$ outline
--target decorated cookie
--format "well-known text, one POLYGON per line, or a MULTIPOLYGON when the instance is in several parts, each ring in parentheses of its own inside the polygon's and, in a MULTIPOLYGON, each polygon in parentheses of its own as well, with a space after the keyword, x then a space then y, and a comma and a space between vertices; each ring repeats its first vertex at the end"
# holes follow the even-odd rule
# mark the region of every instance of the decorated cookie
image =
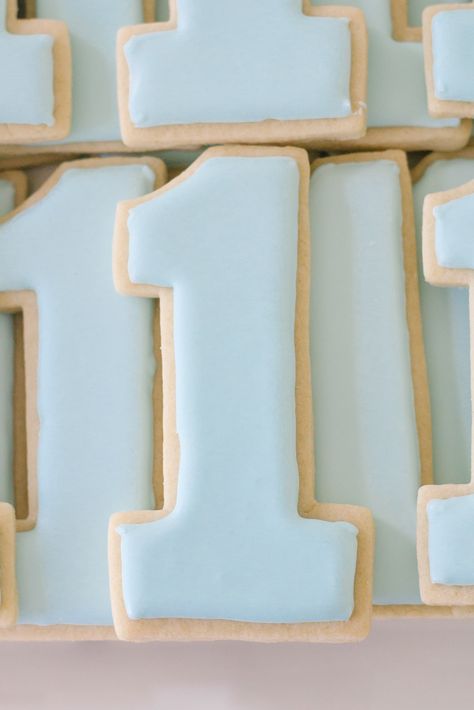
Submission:
POLYGON ((16 20, 17 11, 16 0, 0 0, 0 149, 2 144, 27 143, 63 138, 69 133, 71 117, 71 64, 69 39, 66 26, 60 22, 36 20, 16 20))
MULTIPOLYGON (((453 150, 463 147, 470 138, 471 122, 454 118, 436 119, 430 116, 428 110, 424 72, 423 51, 420 32, 416 41, 402 41, 408 39, 399 28, 407 22, 407 9, 412 0, 353 0, 347 4, 363 10, 367 25, 369 38, 369 50, 367 135, 356 142, 347 142, 347 148, 402 148, 406 150, 453 150)), ((339 0, 311 0, 314 6, 336 5, 339 0)))
POLYGON ((311 348, 317 489, 318 497, 325 501, 337 501, 367 506, 374 514, 376 533, 374 596, 376 611, 384 614, 413 612, 409 605, 420 605, 416 555, 416 501, 419 484, 432 481, 429 400, 422 339, 417 276, 416 247, 410 177, 404 153, 395 151, 324 158, 314 163, 311 181, 310 208, 312 237, 311 322, 311 348))
POLYGON ((154 20, 153 0, 34 0, 31 14, 40 22, 52 20, 60 21, 66 25, 69 33, 72 51, 72 123, 71 130, 60 143, 50 144, 42 147, 43 152, 54 150, 65 152, 76 150, 91 152, 120 151, 125 150, 120 136, 117 102, 116 67, 116 39, 118 31, 122 26, 154 20))
POLYGON ((423 37, 425 53, 425 67, 429 109, 432 116, 441 116, 474 117, 474 4, 458 4, 451 6, 445 5, 429 7, 423 14, 423 37))
POLYGON ((474 179, 474 150, 466 149, 457 153, 433 153, 422 160, 413 172, 413 189, 418 250, 419 279, 424 338, 429 382, 433 432, 433 455, 434 481, 439 484, 458 483, 468 483, 471 474, 470 455, 471 436, 470 367, 468 289, 452 287, 439 288, 427 282, 423 272, 422 239, 423 203, 428 194, 450 190, 474 179))
POLYGON ((309 173, 306 152, 295 149, 229 147, 208 150, 190 169, 150 197, 121 204, 116 215, 115 284, 122 294, 160 299, 163 364, 163 446, 164 502, 162 510, 119 513, 110 522, 110 575, 115 628, 119 638, 143 640, 162 638, 225 638, 263 640, 350 640, 368 633, 371 601, 371 516, 367 510, 350 506, 321 505, 314 502, 313 452, 308 335, 309 247, 307 196, 309 173))
MULTIPOLYGON (((420 586, 423 599, 430 604, 474 605, 474 558, 472 544, 472 536, 474 532, 474 484, 465 484, 423 487, 419 495, 418 536, 418 548, 420 572, 420 586)), ((423 248, 424 268, 427 280, 432 284, 440 286, 467 286, 470 290, 474 285, 474 257, 471 228, 474 217, 474 180, 462 186, 440 193, 429 194, 425 199, 423 225, 423 248)))
POLYGON ((29 526, 16 533, 16 572, 19 600, 18 625, 12 632, 2 632, 2 638, 52 637, 87 638, 110 636, 111 616, 107 570, 107 523, 112 512, 138 507, 153 507, 153 389, 155 378, 154 306, 150 300, 119 297, 112 281, 112 238, 117 201, 149 193, 165 179, 162 162, 145 158, 108 158, 64 164, 41 189, 0 224, 0 310, 22 310, 24 323, 29 526))
MULTIPOLYGON (((474 179, 474 152, 471 148, 455 153, 434 153, 427 156, 417 165, 412 174, 418 254, 420 296, 432 415, 433 469, 433 481, 441 486, 448 484, 467 484, 471 477, 471 427, 469 313, 469 294, 467 288, 446 286, 442 288, 428 283, 423 272, 422 238, 423 204, 427 195, 456 188, 474 179)), ((474 606, 431 606, 426 608, 431 616, 462 615, 471 616, 474 612, 474 606)))
POLYGON ((365 25, 361 11, 347 7, 313 7, 309 0, 242 0, 236 3, 226 0, 170 0, 170 18, 168 22, 126 27, 118 34, 118 80, 121 130, 124 143, 135 148, 161 148, 185 144, 242 142, 263 143, 287 141, 314 142, 324 139, 339 141, 358 138, 365 133, 367 53, 365 25))
MULTIPOLYGON (((13 411, 16 406, 21 406, 15 397, 15 380, 18 379, 17 386, 21 386, 20 378, 23 354, 20 341, 15 348, 15 335, 19 324, 14 316, 4 313, 0 313, 0 489, 0 501, 15 503, 15 482, 21 478, 20 468, 15 473, 13 468, 21 466, 21 443, 17 441, 18 456, 14 456, 13 442, 16 434, 15 425, 21 426, 21 414, 13 411)), ((0 217, 12 210, 26 198, 27 183, 25 174, 19 170, 0 173, 0 217)))
MULTIPOLYGON (((14 378, 15 362, 15 325, 12 316, 0 312, 0 483, 0 544, 0 627, 10 626, 15 623, 17 612, 15 572, 15 512, 11 504, 14 500, 14 483, 12 475, 14 468, 13 443, 14 434, 13 425, 14 420, 13 407, 15 382, 14 378)), ((22 202, 26 196, 26 176, 19 171, 0 172, 0 218, 22 202)))

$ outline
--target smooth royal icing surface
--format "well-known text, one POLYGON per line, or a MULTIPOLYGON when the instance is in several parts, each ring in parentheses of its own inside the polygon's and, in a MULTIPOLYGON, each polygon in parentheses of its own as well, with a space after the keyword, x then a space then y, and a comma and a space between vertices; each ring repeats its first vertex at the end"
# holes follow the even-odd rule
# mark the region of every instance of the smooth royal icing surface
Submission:
POLYGON ((430 575, 432 582, 439 584, 454 585, 474 585, 474 546, 472 542, 474 538, 474 494, 455 498, 431 500, 428 504, 427 509, 429 526, 428 549, 429 553, 430 575))
POLYGON ((40 421, 38 464, 39 500, 37 526, 31 531, 18 533, 16 552, 20 623, 49 624, 111 624, 107 564, 107 532, 109 516, 118 510, 152 506, 152 390, 154 367, 152 327, 153 303, 144 299, 124 298, 116 293, 112 280, 112 239, 117 201, 140 196, 154 189, 154 174, 149 167, 137 164, 83 169, 71 167, 45 197, 0 226, 0 290, 33 289, 38 297, 39 319, 38 405, 40 421))
MULTIPOLYGON (((421 43, 399 42, 392 39, 391 0, 352 0, 343 4, 358 7, 364 12, 369 35, 368 109, 368 126, 372 128, 402 126, 427 127, 458 126, 460 122, 456 119, 433 119, 428 114, 424 71, 423 50, 421 43)), ((342 4, 340 0, 312 0, 312 4, 318 6, 342 4)))
POLYGON ((301 0, 258 0, 241 0, 237 2, 218 0, 180 0, 178 4, 178 21, 176 30, 134 36, 125 45, 124 49, 130 72, 129 111, 133 124, 140 128, 174 124, 262 121, 268 119, 288 120, 343 117, 351 114, 350 90, 351 44, 349 24, 346 18, 309 17, 303 13, 301 0))
POLYGON ((49 126, 54 124, 53 57, 53 38, 47 34, 27 35, 20 35, 9 33, 6 26, 7 0, 0 0, 0 124, 45 124, 49 126))
POLYGON ((374 602, 378 604, 419 603, 416 551, 416 500, 420 477, 420 468, 407 323, 403 252, 402 209, 399 165, 389 160, 322 165, 315 170, 311 181, 312 271, 311 338, 316 467, 316 492, 319 499, 329 502, 360 504, 373 510, 376 528, 374 602))
POLYGON ((120 526, 125 608, 130 618, 193 617, 270 622, 345 620, 352 614, 358 530, 347 522, 334 523, 300 518, 297 512, 298 477, 295 422, 295 353, 294 334, 298 228, 299 174, 296 162, 288 157, 235 157, 211 158, 177 187, 132 210, 129 219, 130 242, 129 271, 132 282, 174 287, 174 342, 176 369, 177 430, 180 438, 180 467, 176 508, 166 517, 151 523, 120 526))
MULTIPOLYGON (((0 313, 0 501, 13 503, 13 423, 12 419, 13 391, 14 345, 13 317, 4 313, 0 313)), ((0 178, 0 217, 14 208, 15 204, 15 189, 11 181, 0 178)))
POLYGON ((441 288, 428 284, 424 278, 422 268, 422 226, 423 202, 426 195, 454 188, 474 179, 474 159, 456 159, 438 160, 429 166, 422 177, 413 187, 418 247, 419 278, 424 337, 429 381, 432 414, 434 479, 436 484, 451 483, 467 483, 471 474, 470 460, 471 438, 470 366, 468 292, 466 288, 441 288))
POLYGON ((432 23, 432 44, 434 92, 436 97, 443 100, 462 101, 470 102, 474 101, 474 9, 440 12, 434 16, 432 23))
POLYGON ((473 230, 474 220, 474 195, 470 194, 439 206, 434 209, 436 254, 438 263, 442 266, 449 268, 462 269, 474 269, 474 234, 473 230))
POLYGON ((43 19, 56 19, 66 22, 70 36, 72 52, 72 79, 73 101, 72 130, 63 143, 70 143, 86 141, 121 141, 118 117, 116 75, 116 36, 119 29, 124 26, 143 22, 143 0, 36 0, 36 16, 43 19))

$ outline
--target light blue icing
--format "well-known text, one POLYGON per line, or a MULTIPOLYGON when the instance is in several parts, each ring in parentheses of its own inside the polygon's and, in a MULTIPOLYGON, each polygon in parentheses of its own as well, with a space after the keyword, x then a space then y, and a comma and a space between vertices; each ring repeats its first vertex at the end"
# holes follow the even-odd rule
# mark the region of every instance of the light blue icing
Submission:
POLYGON ((469 482, 471 471, 470 458, 471 440, 470 363, 468 293, 466 288, 442 288, 428 284, 424 278, 422 270, 422 225, 423 201, 427 194, 451 189, 474 179, 474 159, 440 159, 429 166, 423 176, 413 187, 417 233, 420 294, 432 413, 434 479, 437 484, 469 482))
POLYGON ((469 194, 434 208, 436 249, 437 260, 440 265, 448 268, 461 269, 474 269, 474 194, 469 194))
POLYGON ((436 97, 442 100, 464 101, 469 102, 474 101, 474 9, 439 12, 432 20, 432 44, 434 92, 436 97))
POLYGON ((376 540, 374 602, 378 604, 420 603, 416 556, 416 502, 420 476, 420 468, 407 322, 403 251, 402 211, 399 166, 387 160, 324 165, 316 169, 311 181, 310 202, 312 234, 312 275, 311 336, 316 465, 316 494, 323 501, 364 505, 372 510, 376 526, 376 540))
POLYGON ((428 543, 431 579, 434 583, 449 585, 474 585, 474 494, 442 500, 438 499, 430 501, 427 508, 429 524, 429 534, 428 543))
POLYGON ((17 534, 17 578, 19 587, 20 623, 51 624, 111 624, 107 566, 107 529, 110 515, 119 510, 152 506, 152 389, 154 369, 152 326, 152 301, 122 297, 115 291, 112 279, 112 239, 117 201, 143 195, 153 189, 154 175, 149 167, 134 164, 84 169, 70 168, 46 196, 0 226, 0 290, 35 289, 39 310, 39 346, 38 405, 40 420, 40 438, 38 456, 38 520, 34 530, 17 534))
MULTIPOLYGON (((431 579, 434 583, 452 585, 474 585, 474 547, 472 543, 474 536, 474 494, 442 500, 433 500, 429 502, 427 511, 428 517, 428 547, 431 579)), ((474 269, 473 229, 474 217, 474 195, 471 194, 451 201, 435 208, 436 255, 439 263, 448 268, 474 269)))
POLYGON ((54 99, 53 38, 48 35, 18 35, 9 33, 6 28, 7 0, 0 0, 0 124, 8 123, 25 125, 32 124, 45 124, 49 126, 54 125, 54 99))
MULTIPOLYGON (((0 312, 0 501, 14 503, 12 472, 13 468, 13 423, 12 416, 13 394, 14 341, 13 322, 12 316, 0 312)), ((0 217, 14 208, 15 204, 15 187, 11 181, 0 178, 0 217)))
POLYGON ((67 23, 71 41, 73 78, 73 104, 72 131, 62 143, 88 141, 121 141, 118 117, 116 78, 116 38, 118 30, 123 26, 143 22, 143 0, 36 0, 36 16, 40 18, 61 20, 67 23))
POLYGON ((343 117, 351 114, 350 90, 351 40, 347 18, 308 17, 303 13, 301 0, 241 0, 237 2, 217 0, 178 0, 178 26, 176 30, 134 36, 126 44, 124 49, 130 72, 130 88, 129 109, 133 125, 142 128, 163 125, 195 123, 262 121, 268 119, 286 120, 343 117))
POLYGON ((15 207, 15 189, 14 185, 10 180, 4 179, 0 177, 0 217, 4 215, 15 207))
POLYGON ((296 457, 294 333, 299 185, 299 172, 294 159, 283 157, 211 157, 188 180, 131 211, 129 222, 130 239, 129 270, 132 282, 174 287, 174 340, 176 372, 177 429, 180 440, 180 464, 177 504, 171 515, 152 523, 120 526, 125 608, 130 618, 193 617, 269 622, 345 620, 352 614, 358 530, 347 522, 332 523, 300 518, 297 512, 298 472, 296 457))
MULTIPOLYGON (((457 126, 460 122, 456 119, 432 119, 428 113, 424 70, 423 49, 421 43, 398 42, 392 39, 391 0, 353 0, 342 4, 358 7, 364 12, 369 34, 368 112, 368 127, 386 127, 401 126, 430 127, 457 126)), ((318 6, 341 4, 341 0, 312 0, 312 4, 318 6)))
POLYGON ((407 0, 408 20, 410 26, 421 26, 422 22, 422 14, 425 8, 440 4, 458 4, 464 2, 468 3, 471 0, 407 0))

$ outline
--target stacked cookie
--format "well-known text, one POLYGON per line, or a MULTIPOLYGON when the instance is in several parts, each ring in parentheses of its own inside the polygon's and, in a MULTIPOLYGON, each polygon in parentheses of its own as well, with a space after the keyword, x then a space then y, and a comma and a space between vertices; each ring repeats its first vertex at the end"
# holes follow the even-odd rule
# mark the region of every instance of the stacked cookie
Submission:
POLYGON ((19 8, 14 1, 0 0, 0 325, 0 638, 216 639, 346 641, 365 637, 373 616, 462 616, 474 614, 473 487, 470 481, 470 357, 468 296, 474 265, 469 229, 474 213, 474 153, 469 146, 474 100, 474 3, 440 4, 411 0, 359 0, 345 6, 316 0, 156 0, 37 0, 19 8))

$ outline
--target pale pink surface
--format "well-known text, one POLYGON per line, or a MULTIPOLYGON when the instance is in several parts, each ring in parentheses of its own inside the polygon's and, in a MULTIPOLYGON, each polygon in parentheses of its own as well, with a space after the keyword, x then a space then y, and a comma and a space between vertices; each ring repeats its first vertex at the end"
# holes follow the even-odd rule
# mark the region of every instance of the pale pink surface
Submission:
POLYGON ((397 621, 375 622, 371 637, 364 643, 350 646, 266 645, 235 643, 138 645, 114 643, 52 643, 48 644, 0 643, 0 706, 2 710, 86 710, 105 709, 126 710, 393 710, 463 710, 472 706, 474 689, 474 621, 401 620, 397 621))

